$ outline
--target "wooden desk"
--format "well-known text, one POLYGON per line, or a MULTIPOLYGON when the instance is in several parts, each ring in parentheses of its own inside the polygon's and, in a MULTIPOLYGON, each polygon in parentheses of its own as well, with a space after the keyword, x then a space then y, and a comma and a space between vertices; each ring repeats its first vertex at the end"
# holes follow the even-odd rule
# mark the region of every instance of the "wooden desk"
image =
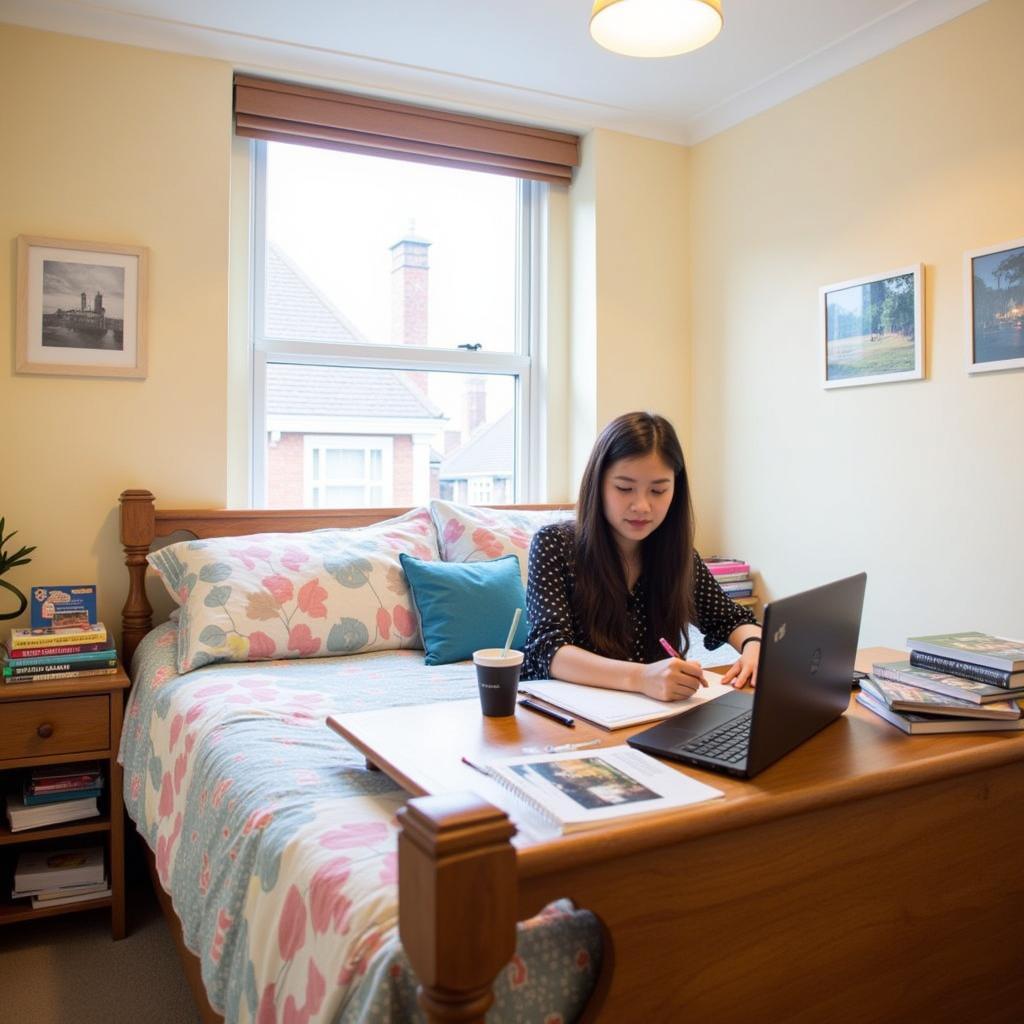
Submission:
MULTIPOLYGON (((337 727, 413 793, 447 794, 412 800, 404 813, 400 857, 402 941, 424 986, 424 1005, 436 1020, 446 1020, 459 992, 486 1006, 481 973, 507 962, 514 923, 564 895, 597 914, 605 928, 605 961, 587 1020, 743 1022, 1002 1021, 1020 1021, 1024 982, 1021 970, 1024 882, 1016 864, 1024 844, 1024 738, 1019 734, 961 734, 909 737, 859 706, 749 783, 686 767, 686 772, 724 790, 726 797, 673 815, 540 841, 518 837, 513 848, 503 814, 452 792, 474 786, 459 758, 517 752, 526 743, 602 738, 619 744, 635 729, 608 733, 582 723, 572 731, 522 711, 512 720, 484 721, 472 701, 340 716, 337 727), (446 930, 465 935, 461 958, 446 930), (404 897, 415 888, 419 902, 404 897)), ((868 649, 858 658, 858 667, 901 656, 899 651, 868 649)))

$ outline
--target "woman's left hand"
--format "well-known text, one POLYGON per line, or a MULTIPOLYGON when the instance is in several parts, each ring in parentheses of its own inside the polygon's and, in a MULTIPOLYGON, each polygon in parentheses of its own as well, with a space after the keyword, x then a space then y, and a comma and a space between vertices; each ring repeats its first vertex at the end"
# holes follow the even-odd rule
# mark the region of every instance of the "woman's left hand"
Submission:
POLYGON ((755 681, 761 644, 754 642, 747 644, 739 658, 722 676, 722 683, 738 689, 748 684, 753 686, 755 681))

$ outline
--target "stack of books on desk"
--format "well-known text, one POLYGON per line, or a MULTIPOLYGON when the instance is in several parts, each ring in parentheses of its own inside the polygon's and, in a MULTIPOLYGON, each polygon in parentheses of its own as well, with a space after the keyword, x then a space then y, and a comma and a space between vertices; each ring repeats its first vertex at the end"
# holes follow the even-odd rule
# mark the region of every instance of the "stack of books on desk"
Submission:
POLYGON ((978 633, 959 633, 910 638, 907 645, 911 648, 909 660, 873 664, 871 677, 863 682, 858 702, 905 732, 916 733, 1007 730, 1024 730, 1020 701, 1024 696, 1024 642, 978 633))
POLYGON ((52 851, 26 851, 20 855, 15 873, 12 899, 31 897, 33 910, 93 900, 112 894, 105 871, 103 847, 97 847, 52 851))
POLYGON ((49 627, 12 629, 7 655, 2 668, 3 683, 21 683, 112 674, 116 672, 116 652, 102 622, 80 627, 49 627))
POLYGON ((724 592, 736 603, 746 606, 753 606, 756 600, 753 594, 753 584, 750 565, 746 561, 724 556, 717 556, 704 560, 707 567, 724 592))
POLYGON ((10 795, 7 799, 7 819, 12 832, 72 821, 99 815, 98 799, 105 783, 99 766, 87 764, 39 767, 32 770, 24 780, 21 795, 10 795))

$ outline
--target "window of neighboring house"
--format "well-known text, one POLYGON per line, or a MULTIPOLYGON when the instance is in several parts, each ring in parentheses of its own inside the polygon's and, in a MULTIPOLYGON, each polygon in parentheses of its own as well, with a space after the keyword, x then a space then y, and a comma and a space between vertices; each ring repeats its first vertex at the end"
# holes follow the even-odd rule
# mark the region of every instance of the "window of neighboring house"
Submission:
POLYGON ((469 488, 468 499, 471 504, 481 504, 489 502, 493 500, 494 481, 492 477, 482 476, 474 476, 469 481, 469 488))
POLYGON ((254 505, 269 507, 362 507, 421 504, 433 497, 463 494, 462 501, 504 503, 533 497, 528 456, 539 440, 530 436, 531 396, 537 393, 534 337, 538 288, 536 250, 546 185, 503 176, 289 144, 255 141, 254 264, 254 505))
POLYGON ((363 507, 383 507, 393 504, 393 438, 304 434, 303 507, 318 508, 363 507))

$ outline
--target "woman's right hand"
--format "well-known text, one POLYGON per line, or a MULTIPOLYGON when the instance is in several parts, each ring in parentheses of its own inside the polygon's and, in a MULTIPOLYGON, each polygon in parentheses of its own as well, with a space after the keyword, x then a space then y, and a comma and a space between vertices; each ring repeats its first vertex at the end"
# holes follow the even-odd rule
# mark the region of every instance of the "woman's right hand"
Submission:
POLYGON ((661 701, 672 701, 681 700, 691 697, 699 687, 705 685, 702 666, 697 661, 668 658, 661 661, 637 666, 636 684, 639 691, 648 696, 661 701))

